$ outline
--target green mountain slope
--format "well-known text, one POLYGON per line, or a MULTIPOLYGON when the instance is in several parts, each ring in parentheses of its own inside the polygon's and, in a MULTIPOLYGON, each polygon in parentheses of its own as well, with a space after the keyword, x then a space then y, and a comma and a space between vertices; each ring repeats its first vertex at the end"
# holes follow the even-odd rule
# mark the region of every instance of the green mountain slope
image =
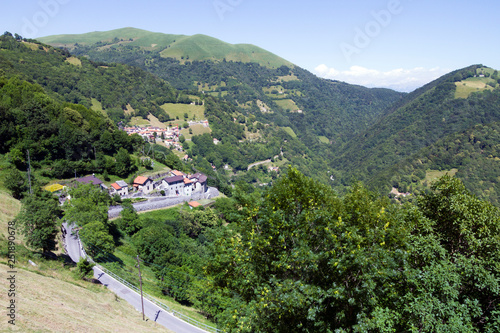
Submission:
MULTIPOLYGON (((265 124, 273 123, 281 127, 290 127, 299 138, 309 147, 321 144, 345 142, 374 123, 385 109, 405 95, 388 89, 371 89, 319 78, 305 70, 286 62, 281 62, 279 68, 269 68, 268 52, 248 45, 237 45, 240 51, 234 46, 206 36, 174 37, 167 41, 171 46, 162 50, 165 45, 146 48, 154 40, 149 35, 146 43, 139 47, 137 43, 147 38, 145 36, 128 42, 130 29, 121 29, 99 34, 98 37, 105 38, 108 42, 89 38, 94 34, 85 34, 77 45, 72 44, 71 52, 80 56, 86 56, 94 61, 115 62, 138 66, 164 79, 178 89, 214 96, 229 102, 236 110, 247 118, 253 116, 258 121, 265 124)), ((57 46, 62 46, 61 42, 76 42, 78 36, 63 37, 56 36, 41 39, 57 46)))
MULTIPOLYGON (((499 180, 500 172, 500 121, 487 124, 476 125, 469 129, 448 136, 423 149, 373 177, 369 182, 373 187, 383 188, 388 192, 390 186, 394 186, 401 192, 417 193, 423 191, 425 187, 433 181, 434 175, 440 175, 448 172, 452 173, 456 170, 455 176, 461 179, 465 186, 473 193, 479 197, 486 199, 498 206, 500 202, 500 184, 499 180)), ((500 94, 498 92, 488 93, 488 98, 494 98, 498 100, 500 94)))
POLYGON ((148 50, 153 50, 160 53, 164 57, 169 57, 181 60, 201 61, 202 60, 222 61, 225 59, 229 61, 254 62, 266 67, 276 68, 284 65, 291 66, 291 63, 263 49, 253 45, 247 44, 230 44, 209 36, 199 34, 191 36, 156 33, 133 28, 124 28, 103 32, 93 32, 76 35, 60 35, 43 37, 38 39, 44 43, 59 47, 65 47, 71 50, 75 47, 75 44, 86 46, 98 43, 101 47, 106 48, 117 46, 127 46, 138 47, 148 50))
POLYGON ((476 75, 484 69, 481 65, 476 65, 450 73, 408 95, 387 112, 385 116, 363 133, 355 137, 343 147, 342 152, 333 162, 338 168, 345 172, 344 177, 350 177, 355 176, 359 179, 368 179, 388 167, 447 136, 467 129, 478 124, 484 124, 500 120, 500 105, 499 100, 500 92, 498 88, 492 90, 486 89, 470 95, 467 99, 461 98, 456 98, 456 83, 465 78, 476 75))

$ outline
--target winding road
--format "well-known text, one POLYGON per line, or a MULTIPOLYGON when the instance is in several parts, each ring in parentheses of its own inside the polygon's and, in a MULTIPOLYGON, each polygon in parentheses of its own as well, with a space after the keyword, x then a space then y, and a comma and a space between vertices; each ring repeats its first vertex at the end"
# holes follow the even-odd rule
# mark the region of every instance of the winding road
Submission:
MULTIPOLYGON (((144 298, 144 312, 147 317, 170 330, 179 333, 207 333, 207 332, 184 321, 176 317, 159 306, 144 298)), ((118 281, 118 277, 113 277, 102 268, 97 265, 93 268, 94 272, 94 277, 100 281, 104 285, 133 306, 140 312, 142 308, 140 294, 123 283, 118 281)), ((63 227, 65 230, 65 247, 67 253, 76 264, 81 257, 85 257, 77 232, 74 232, 74 226, 63 222, 63 227)))

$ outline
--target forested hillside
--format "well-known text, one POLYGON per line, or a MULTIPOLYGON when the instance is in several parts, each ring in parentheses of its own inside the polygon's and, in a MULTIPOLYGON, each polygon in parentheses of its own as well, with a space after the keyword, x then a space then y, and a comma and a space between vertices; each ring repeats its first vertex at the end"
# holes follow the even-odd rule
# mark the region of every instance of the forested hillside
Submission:
POLYGON ((369 181, 372 188, 383 188, 389 191, 392 185, 402 192, 418 193, 424 191, 432 179, 430 170, 436 170, 439 175, 447 172, 462 180, 465 186, 474 194, 491 202, 496 205, 500 205, 499 197, 500 193, 499 183, 500 167, 500 122, 495 122, 483 125, 477 125, 465 131, 452 134, 421 150, 417 153, 378 174, 369 181))
MULTIPOLYGON (((209 120, 211 134, 185 142, 183 148, 193 161, 186 168, 194 167, 210 176, 214 183, 224 188, 233 180, 243 179, 247 182, 258 184, 272 180, 266 168, 247 171, 248 164, 280 157, 280 165, 296 164, 303 172, 318 179, 327 179, 325 162, 317 151, 312 150, 297 138, 270 122, 261 123, 254 117, 243 118, 240 113, 242 109, 216 97, 194 92, 189 96, 177 90, 164 81, 138 68, 120 64, 95 63, 84 58, 77 58, 64 51, 33 41, 28 41, 7 33, 0 37, 0 73, 9 84, 3 89, 10 89, 3 97, 6 112, 2 114, 3 120, 3 152, 8 152, 12 149, 24 159, 29 146, 24 135, 17 134, 22 142, 14 142, 12 131, 25 119, 14 115, 16 110, 20 108, 40 113, 40 117, 49 117, 48 123, 66 122, 58 112, 48 116, 46 106, 31 100, 43 97, 58 108, 73 108, 92 116, 107 124, 107 130, 95 124, 66 131, 60 126, 52 125, 51 141, 66 142, 57 146, 58 154, 44 147, 44 143, 37 146, 32 142, 34 162, 44 161, 47 176, 61 177, 96 172, 125 176, 134 171, 135 161, 126 158, 127 167, 119 171, 113 169, 112 157, 122 148, 130 154, 140 149, 144 143, 138 137, 132 146, 126 143, 129 138, 123 131, 117 131, 116 122, 126 123, 134 116, 145 117, 150 113, 157 116, 159 121, 172 121, 179 124, 179 120, 167 114, 163 108, 167 104, 191 103, 193 99, 203 105, 204 117, 209 120), (24 89, 11 86, 29 87, 38 92, 23 98, 17 97, 24 89), (30 110, 29 103, 40 104, 40 108, 30 110), (213 143, 213 137, 222 142, 218 146, 213 143), (7 99, 8 93, 15 97, 7 99), (216 167, 218 172, 213 171, 212 165, 216 167), (84 135, 79 134, 83 131, 89 131, 84 135), (224 168, 225 164, 229 167, 228 172, 224 168)), ((168 149, 158 146, 154 150, 167 154, 167 159, 161 158, 159 162, 178 166, 179 158, 168 149)), ((31 125, 35 132, 45 121, 36 121, 31 125)), ((73 115, 70 121, 81 122, 80 117, 73 115)), ((24 162, 16 166, 25 171, 24 162)))
MULTIPOLYGON (((148 47, 137 42, 145 38, 145 31, 137 31, 138 39, 130 42, 123 40, 121 29, 88 39, 88 35, 50 36, 41 39, 53 45, 68 47, 74 55, 87 56, 94 61, 115 62, 138 66, 164 79, 177 89, 204 93, 224 99, 235 107, 241 107, 241 112, 246 116, 253 114, 259 121, 285 127, 290 126, 299 137, 310 147, 318 143, 320 139, 324 142, 345 142, 355 134, 371 125, 391 104, 404 95, 388 89, 372 89, 321 79, 306 71, 285 61, 281 66, 269 67, 264 63, 254 60, 243 61, 219 55, 208 59, 179 59, 162 50, 162 46, 148 47)), ((218 44, 208 43, 203 46, 217 52, 218 44)), ((147 40, 162 39, 158 35, 151 33, 147 40)))
MULTIPOLYGON (((484 89, 471 94, 466 98, 457 98, 456 93, 462 81, 470 77, 479 76, 483 68, 480 64, 453 72, 419 89, 389 110, 387 114, 363 133, 355 137, 342 148, 341 152, 332 162, 332 166, 342 171, 342 181, 346 184, 350 181, 350 177, 355 176, 361 180, 367 180, 383 170, 390 167, 399 161, 416 153, 422 148, 433 145, 437 141, 455 133, 461 132, 479 124, 486 124, 500 120, 500 89, 484 89)), ((389 177, 386 186, 391 181, 389 177)), ((494 86, 499 86, 495 81, 494 86)))

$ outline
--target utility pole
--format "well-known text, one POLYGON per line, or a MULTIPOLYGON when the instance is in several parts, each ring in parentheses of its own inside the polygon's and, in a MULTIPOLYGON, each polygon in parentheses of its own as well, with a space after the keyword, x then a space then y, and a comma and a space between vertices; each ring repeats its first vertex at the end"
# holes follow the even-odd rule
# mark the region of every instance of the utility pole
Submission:
POLYGON ((137 261, 138 265, 137 266, 139 273, 140 290, 141 292, 141 302, 142 308, 143 320, 145 320, 144 309, 143 297, 142 284, 142 280, 140 268, 140 262, 139 255, 137 255, 137 261))
POLYGON ((29 189, 29 194, 32 195, 31 177, 31 172, 30 159, 29 150, 27 150, 28 164, 28 173, 29 189))

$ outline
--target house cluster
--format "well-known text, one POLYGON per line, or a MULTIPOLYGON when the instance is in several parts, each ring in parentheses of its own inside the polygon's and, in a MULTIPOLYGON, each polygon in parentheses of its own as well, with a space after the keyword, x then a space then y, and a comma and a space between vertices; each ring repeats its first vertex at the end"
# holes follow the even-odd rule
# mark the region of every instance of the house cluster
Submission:
POLYGON ((159 183, 159 188, 164 191, 166 196, 190 196, 195 193, 201 193, 206 192, 208 188, 207 183, 207 176, 200 173, 196 173, 192 175, 188 175, 182 172, 174 170, 168 176, 162 179, 159 183))
POLYGON ((180 130, 179 126, 178 125, 167 128, 149 127, 138 127, 140 126, 124 127, 123 129, 128 135, 137 134, 142 137, 145 141, 154 142, 157 140, 163 140, 167 146, 173 145, 180 148, 181 146, 179 142, 180 130))
POLYGON ((92 183, 104 190, 108 191, 111 196, 117 194, 123 197, 135 193, 141 193, 147 195, 151 193, 155 190, 160 191, 164 191, 164 196, 190 196, 196 193, 205 193, 208 189, 207 180, 207 176, 201 173, 197 173, 189 175, 177 170, 172 170, 167 176, 155 181, 151 177, 141 176, 136 177, 131 185, 122 180, 117 181, 113 183, 108 187, 99 179, 93 175, 79 178, 75 181, 82 184, 92 183))

